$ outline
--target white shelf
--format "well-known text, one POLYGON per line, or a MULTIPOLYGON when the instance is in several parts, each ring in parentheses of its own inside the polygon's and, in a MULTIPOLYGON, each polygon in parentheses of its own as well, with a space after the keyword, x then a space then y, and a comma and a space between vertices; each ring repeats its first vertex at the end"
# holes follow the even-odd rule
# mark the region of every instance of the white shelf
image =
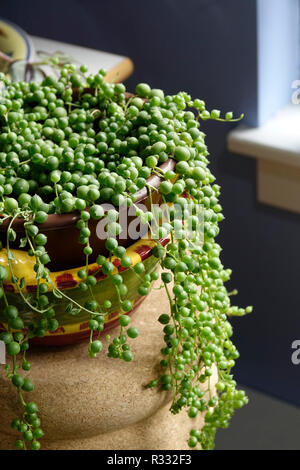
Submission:
POLYGON ((260 159, 275 161, 291 165, 300 166, 300 105, 288 105, 278 113, 264 125, 258 128, 249 128, 242 125, 230 132, 228 136, 228 147, 232 152, 260 159))
POLYGON ((278 113, 264 125, 258 128, 250 128, 241 125, 229 133, 228 138, 228 146, 229 150, 237 154, 252 157, 258 159, 257 168, 257 196, 259 201, 267 204, 294 212, 300 213, 300 105, 288 105, 278 113))
POLYGON ((89 73, 95 74, 102 68, 108 72, 107 76, 109 81, 111 80, 119 82, 124 80, 133 72, 133 62, 127 57, 102 51, 65 43, 40 37, 30 36, 30 37, 33 42, 35 51, 44 51, 52 54, 59 51, 65 53, 73 58, 80 63, 88 66, 89 73))

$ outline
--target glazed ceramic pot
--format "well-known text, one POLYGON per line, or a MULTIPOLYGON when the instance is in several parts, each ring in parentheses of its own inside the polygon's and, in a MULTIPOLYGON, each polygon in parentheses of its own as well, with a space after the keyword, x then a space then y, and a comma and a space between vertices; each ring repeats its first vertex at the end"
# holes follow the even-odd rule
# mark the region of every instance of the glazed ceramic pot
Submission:
MULTIPOLYGON (((49 303, 55 307, 56 317, 59 323, 58 330, 41 338, 36 338, 31 342, 44 345, 65 345, 80 341, 88 337, 90 333, 88 326, 89 314, 81 310, 75 317, 65 310, 70 301, 65 298, 58 298, 53 293, 53 285, 61 290, 66 290, 69 297, 82 306, 89 298, 89 294, 82 291, 78 286, 80 280, 77 275, 78 270, 85 269, 86 257, 83 251, 83 247, 78 240, 80 231, 77 227, 77 222, 80 218, 80 212, 76 212, 61 214, 50 214, 46 222, 39 225, 39 231, 47 236, 46 250, 51 260, 46 266, 51 272, 50 276, 52 284, 49 284, 49 303)), ((120 206, 119 211, 119 223, 121 227, 121 232, 117 239, 119 245, 126 248, 126 255, 132 258, 132 266, 139 262, 143 262, 145 266, 144 275, 151 272, 156 267, 158 260, 152 256, 152 249, 157 243, 148 239, 148 232, 149 228, 147 224, 142 225, 134 207, 120 206), (135 228, 133 236, 130 228, 133 224, 135 228)), ((105 300, 110 300, 112 305, 106 315, 104 332, 118 324, 119 310, 117 300, 116 291, 109 278, 103 275, 101 269, 95 262, 98 255, 108 256, 109 254, 105 246, 106 236, 99 236, 99 225, 102 221, 95 220, 91 218, 88 223, 90 231, 89 243, 94 253, 89 258, 89 273, 95 276, 98 282, 93 291, 96 300, 101 307, 105 300)), ((20 218, 15 220, 12 225, 16 235, 16 240, 10 243, 10 249, 14 254, 14 275, 25 280, 24 294, 35 293, 37 286, 36 274, 33 268, 36 260, 28 255, 26 251, 19 248, 21 239, 25 237, 24 220, 20 218)), ((125 269, 120 265, 120 261, 113 256, 112 261, 115 266, 115 273, 120 273, 128 289, 126 299, 132 301, 134 310, 144 298, 138 295, 138 289, 143 281, 143 276, 137 276, 132 269, 125 269)), ((15 285, 9 280, 4 285, 9 303, 17 306, 26 327, 31 321, 41 317, 29 308, 16 290, 15 285)), ((135 205, 144 211, 149 210, 151 206, 147 186, 135 193, 135 205)), ((0 241, 5 248, 6 242, 7 230, 10 220, 6 220, 0 226, 0 241)), ((159 167, 162 174, 175 169, 176 162, 170 158, 159 167)), ((162 178, 156 174, 152 174, 146 182, 155 189, 159 189, 162 178)), ((159 191, 152 191, 152 204, 162 204, 162 198, 159 191)), ((4 247, 0 252, 0 264, 8 266, 7 251, 4 247)), ((0 331, 6 328, 4 313, 0 311, 0 331)), ((105 213, 114 206, 102 204, 105 213)), ((167 238, 159 241, 164 245, 170 240, 167 238)), ((126 92, 127 99, 133 95, 126 92)))
MULTIPOLYGON (((34 344, 50 346, 73 344, 89 337, 90 331, 88 325, 90 314, 82 310, 75 314, 69 312, 67 307, 70 302, 65 296, 59 298, 52 293, 56 286, 71 299, 81 305, 90 299, 90 292, 83 292, 78 286, 80 280, 77 274, 79 269, 85 269, 85 265, 78 268, 55 272, 51 272, 49 286, 49 303, 54 306, 56 313, 56 318, 59 323, 59 328, 53 332, 47 332, 46 336, 32 340, 34 344)), ((128 289, 126 299, 132 301, 133 309, 128 314, 132 313, 145 298, 138 295, 138 290, 142 283, 144 275, 150 273, 157 267, 158 261, 152 254, 152 248, 157 245, 155 240, 141 239, 126 250, 126 256, 130 256, 132 263, 131 268, 124 269, 121 265, 119 259, 112 257, 112 262, 116 268, 112 274, 120 273, 128 289), (143 275, 137 275, 132 268, 139 262, 143 262, 145 269, 143 275)), ((95 276, 98 282, 93 290, 94 297, 101 307, 106 299, 111 302, 111 307, 105 315, 104 333, 118 324, 119 312, 118 298, 116 294, 116 290, 109 277, 103 274, 99 265, 94 263, 89 265, 89 274, 95 276)), ((13 265, 14 275, 25 280, 24 294, 34 293, 37 287, 34 268, 35 260, 22 250, 13 250, 14 258, 13 265)), ((35 319, 39 319, 40 315, 32 311, 26 304, 17 290, 16 286, 9 277, 4 286, 6 292, 8 303, 14 305, 18 308, 20 316, 23 320, 25 327, 35 319)), ((7 249, 1 249, 0 254, 0 265, 8 266, 7 249)), ((0 330, 5 331, 7 327, 5 315, 0 310, 0 330)), ((168 243, 169 238, 159 240, 163 246, 168 243)))

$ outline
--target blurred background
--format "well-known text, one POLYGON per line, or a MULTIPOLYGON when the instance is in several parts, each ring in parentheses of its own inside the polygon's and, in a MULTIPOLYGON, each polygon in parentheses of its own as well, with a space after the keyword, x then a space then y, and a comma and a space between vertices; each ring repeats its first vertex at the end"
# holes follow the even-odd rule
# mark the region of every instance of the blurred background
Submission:
MULTIPOLYGON (((150 2, 115 0, 53 0, 49 3, 33 0, 2 0, 0 16, 15 23, 30 35, 42 37, 129 57, 134 65, 134 71, 126 81, 128 91, 134 90, 137 83, 146 82, 156 88, 162 88, 169 94, 182 90, 206 101, 208 108, 245 114, 244 125, 264 128, 284 106, 292 106, 292 83, 299 78, 299 21, 298 0, 154 0, 150 2)), ((222 258, 225 266, 234 269, 230 287, 239 289, 237 305, 254 305, 254 313, 242 319, 234 319, 234 341, 241 354, 234 371, 239 384, 246 386, 250 397, 250 405, 236 414, 230 430, 218 432, 217 449, 300 449, 297 430, 300 424, 300 366, 292 363, 292 342, 300 337, 300 324, 299 315, 300 219, 298 213, 258 202, 256 194, 256 159, 247 156, 247 151, 231 153, 227 149, 228 133, 233 130, 234 124, 203 123, 207 138, 212 170, 222 188, 222 203, 226 219, 222 224, 219 239, 224 251, 222 258)), ((299 142, 300 157, 300 132, 295 125, 295 145, 299 142)))

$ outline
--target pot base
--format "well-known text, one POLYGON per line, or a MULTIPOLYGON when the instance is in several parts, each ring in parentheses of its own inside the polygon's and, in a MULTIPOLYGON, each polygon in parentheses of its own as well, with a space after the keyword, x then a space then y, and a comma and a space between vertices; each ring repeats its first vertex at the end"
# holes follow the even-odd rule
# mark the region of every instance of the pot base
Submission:
MULTIPOLYGON (((29 374, 35 386, 34 391, 24 395, 25 401, 35 401, 40 409, 41 424, 46 437, 41 440, 41 448, 54 450, 65 449, 116 449, 154 449, 158 450, 167 449, 186 450, 190 428, 200 429, 203 425, 203 415, 191 420, 187 415, 185 410, 174 416, 169 410, 172 397, 170 393, 160 391, 156 388, 146 390, 145 385, 160 373, 160 350, 163 346, 163 337, 162 326, 157 320, 161 313, 169 313, 169 303, 164 291, 153 289, 145 300, 137 309, 132 318, 132 326, 136 326, 140 333, 137 339, 128 339, 135 359, 130 363, 115 359, 106 357, 107 343, 103 338, 103 351, 93 360, 88 355, 88 343, 52 348, 34 348, 28 351, 27 359, 33 364, 29 374)), ((0 407, 1 411, 0 430, 0 449, 12 449, 19 434, 10 428, 10 422, 20 414, 20 405, 15 388, 6 377, 6 373, 3 366, 0 370, 0 407)), ((214 387, 217 379, 215 371, 210 380, 211 392, 214 393, 214 387)), ((119 329, 113 329, 110 336, 118 335, 119 329)), ((204 391, 208 388, 208 384, 200 384, 204 391)), ((159 280, 154 287, 159 287, 159 280)))

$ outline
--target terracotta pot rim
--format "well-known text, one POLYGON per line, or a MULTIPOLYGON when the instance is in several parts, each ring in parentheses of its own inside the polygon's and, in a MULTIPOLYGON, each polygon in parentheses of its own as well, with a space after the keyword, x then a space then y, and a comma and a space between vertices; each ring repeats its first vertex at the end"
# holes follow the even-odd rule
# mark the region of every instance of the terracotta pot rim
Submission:
MULTIPOLYGON (((59 228, 66 228, 75 224, 79 220, 80 216, 79 210, 74 212, 63 214, 49 214, 47 221, 41 224, 38 224, 41 230, 41 231, 45 231, 56 230, 59 228)), ((176 163, 174 159, 168 157, 168 160, 159 166, 160 170, 165 173, 169 170, 174 170, 176 163)), ((148 191, 146 187, 144 187, 136 193, 136 204, 140 203, 145 200, 148 196, 148 191)), ((158 189, 162 178, 157 175, 153 174, 147 179, 147 183, 158 189)), ((14 230, 19 231, 23 231, 24 219, 19 218, 14 221, 13 226, 14 230)), ((0 227, 0 232, 6 231, 9 221, 7 219, 0 227)), ((100 203, 101 207, 102 206, 108 203, 100 203)))

